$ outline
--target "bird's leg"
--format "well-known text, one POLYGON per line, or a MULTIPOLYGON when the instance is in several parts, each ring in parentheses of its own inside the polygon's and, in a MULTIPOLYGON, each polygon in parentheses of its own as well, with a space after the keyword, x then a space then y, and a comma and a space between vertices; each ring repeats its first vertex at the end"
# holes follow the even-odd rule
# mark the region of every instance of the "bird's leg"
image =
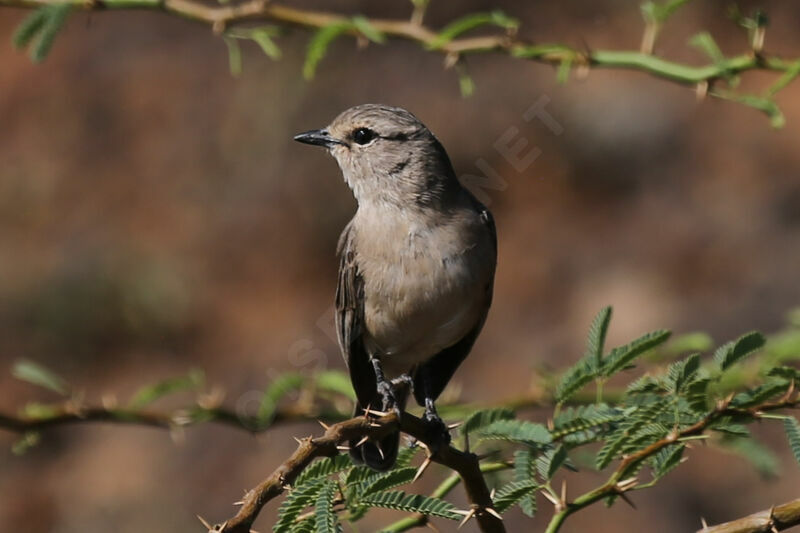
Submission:
POLYGON ((440 447, 450 445, 451 437, 447 426, 438 414, 435 407, 434 402, 433 395, 428 391, 427 380, 423 380, 423 386, 425 389, 424 397, 425 409, 423 419, 428 423, 431 453, 435 454, 440 447))
POLYGON ((386 380, 381 367, 379 359, 374 356, 371 360, 375 374, 376 379, 377 391, 382 399, 382 410, 385 412, 392 410, 396 411, 399 416, 399 409, 394 391, 393 384, 386 380))

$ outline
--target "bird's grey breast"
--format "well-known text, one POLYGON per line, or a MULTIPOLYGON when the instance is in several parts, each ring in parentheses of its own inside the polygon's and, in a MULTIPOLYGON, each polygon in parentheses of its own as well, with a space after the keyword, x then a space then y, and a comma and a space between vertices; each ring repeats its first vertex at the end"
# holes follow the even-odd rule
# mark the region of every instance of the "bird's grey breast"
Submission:
POLYGON ((361 205, 353 222, 355 233, 358 266, 364 281, 365 341, 370 352, 384 360, 384 368, 390 375, 403 372, 458 341, 471 330, 482 317, 488 302, 488 289, 493 275, 495 259, 491 235, 479 212, 472 208, 457 210, 447 216, 427 217, 398 208, 361 205))

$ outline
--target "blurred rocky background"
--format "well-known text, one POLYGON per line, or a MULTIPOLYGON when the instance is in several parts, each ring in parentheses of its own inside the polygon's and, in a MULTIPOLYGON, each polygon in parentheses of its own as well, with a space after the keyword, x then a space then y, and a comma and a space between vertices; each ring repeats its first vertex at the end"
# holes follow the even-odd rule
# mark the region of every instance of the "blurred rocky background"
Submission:
MULTIPOLYGON (((0 411, 12 411, 29 401, 53 399, 46 392, 11 378, 12 362, 25 356, 64 375, 93 404, 110 395, 125 399, 141 385, 201 367, 233 407, 283 371, 344 367, 329 328, 336 274, 335 243, 356 206, 331 157, 291 140, 295 132, 323 126, 341 110, 357 103, 381 102, 410 108, 440 137, 460 175, 480 175, 487 164, 502 178, 502 190, 485 189, 497 220, 500 250, 494 306, 474 352, 456 376, 463 400, 495 403, 535 387, 535 369, 562 369, 580 357, 590 318, 606 303, 616 307, 609 342, 622 343, 647 330, 707 331, 720 343, 751 329, 771 332, 783 327, 786 312, 800 303, 800 92, 796 84, 779 95, 788 125, 778 132, 754 109, 717 100, 697 102, 694 90, 633 72, 592 70, 586 78, 559 85, 552 67, 487 54, 471 57, 468 64, 477 86, 474 97, 461 99, 455 74, 442 68, 442 58, 403 41, 359 50, 349 38, 335 43, 310 83, 300 73, 309 34, 296 30, 279 39, 284 58, 273 63, 254 46, 244 45, 244 70, 238 79, 229 76, 225 45, 204 26, 151 12, 74 14, 44 65, 34 65, 7 42, 24 11, 3 8, 0 12, 0 118, 0 411), (541 154, 519 171, 493 145, 512 128, 541 154), (523 115, 536 103, 543 105, 559 127, 523 115)), ((231 503, 272 469, 296 446, 290 436, 319 431, 315 424, 282 427, 256 437, 221 426, 192 428, 176 440, 163 430, 101 425, 61 428, 20 458, 9 451, 16 436, 0 432, 0 522, 2 529, 38 533, 197 531, 196 513, 213 520, 231 515, 231 503)), ((568 521, 564 531, 694 531, 701 515, 712 522, 735 518, 797 496, 800 472, 776 426, 774 444, 783 465, 780 479, 766 482, 744 460, 697 446, 690 453, 691 468, 679 469, 656 489, 632 495, 639 509, 597 506, 568 521)), ((426 20, 436 27, 466 12, 500 8, 522 20, 521 34, 540 43, 554 41, 585 48, 638 49, 642 28, 638 2, 571 0, 563 2, 433 1, 426 20)), ((664 28, 655 51, 662 56, 699 64, 708 60, 686 41, 699 30, 709 30, 728 55, 747 50, 745 33, 725 17, 725 2, 697 1, 680 10, 664 28)), ((765 49, 791 57, 800 57, 800 3, 740 2, 743 12, 760 6, 770 15, 765 49)), ((289 2, 293 5, 386 17, 408 15, 410 4, 399 1, 289 2)), ((761 91, 775 76, 759 73, 744 77, 743 90, 761 91)), ((370 532, 396 513, 378 513, 361 527, 370 532)), ((267 531, 278 504, 271 503, 255 529, 267 531)), ((529 528, 517 511, 507 518, 511 532, 529 528)), ((595 473, 576 477, 571 492, 600 479, 595 473)), ((433 487, 437 476, 427 475, 419 490, 433 487)), ((542 500, 537 526, 550 514, 542 500)))

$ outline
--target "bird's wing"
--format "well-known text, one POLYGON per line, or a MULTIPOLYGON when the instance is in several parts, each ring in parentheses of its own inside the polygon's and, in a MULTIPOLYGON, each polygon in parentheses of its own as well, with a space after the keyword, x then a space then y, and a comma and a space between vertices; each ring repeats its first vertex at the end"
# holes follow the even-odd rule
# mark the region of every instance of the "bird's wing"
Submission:
MULTIPOLYGON (((483 311, 476 324, 461 340, 446 348, 418 367, 413 377, 414 383, 413 391, 415 398, 419 405, 424 406, 426 396, 434 401, 441 393, 459 366, 469 353, 485 322, 492 299, 494 277, 493 272, 486 287, 486 301, 483 311)), ((497 252, 497 241, 495 223, 491 213, 482 205, 475 200, 483 223, 493 245, 495 257, 497 252)))
POLYGON ((352 222, 343 230, 337 249, 340 259, 335 305, 336 309, 335 317, 339 344, 347 365, 355 392, 361 406, 365 407, 373 403, 376 395, 376 381, 375 374, 363 341, 364 325, 364 281, 358 266, 353 239, 352 222))

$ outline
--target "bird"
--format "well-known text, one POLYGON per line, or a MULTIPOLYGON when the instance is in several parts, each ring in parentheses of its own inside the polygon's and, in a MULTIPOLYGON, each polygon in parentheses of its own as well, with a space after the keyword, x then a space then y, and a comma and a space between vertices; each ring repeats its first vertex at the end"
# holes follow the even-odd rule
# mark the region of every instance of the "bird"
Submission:
MULTIPOLYGON (((339 346, 344 357, 356 396, 355 417, 379 410, 403 412, 410 393, 424 410, 423 418, 442 444, 450 441, 449 431, 436 411, 435 402, 469 352, 484 325, 492 299, 497 253, 497 239, 493 214, 460 183, 444 147, 423 123, 405 109, 379 104, 363 104, 342 111, 326 128, 299 133, 293 140, 323 147, 334 157, 357 202, 356 212, 341 234, 337 248, 339 266, 335 305, 335 318, 339 346)), ((390 469, 396 461, 400 436, 399 430, 375 440, 350 442, 350 453, 354 461, 381 472, 390 469)))

